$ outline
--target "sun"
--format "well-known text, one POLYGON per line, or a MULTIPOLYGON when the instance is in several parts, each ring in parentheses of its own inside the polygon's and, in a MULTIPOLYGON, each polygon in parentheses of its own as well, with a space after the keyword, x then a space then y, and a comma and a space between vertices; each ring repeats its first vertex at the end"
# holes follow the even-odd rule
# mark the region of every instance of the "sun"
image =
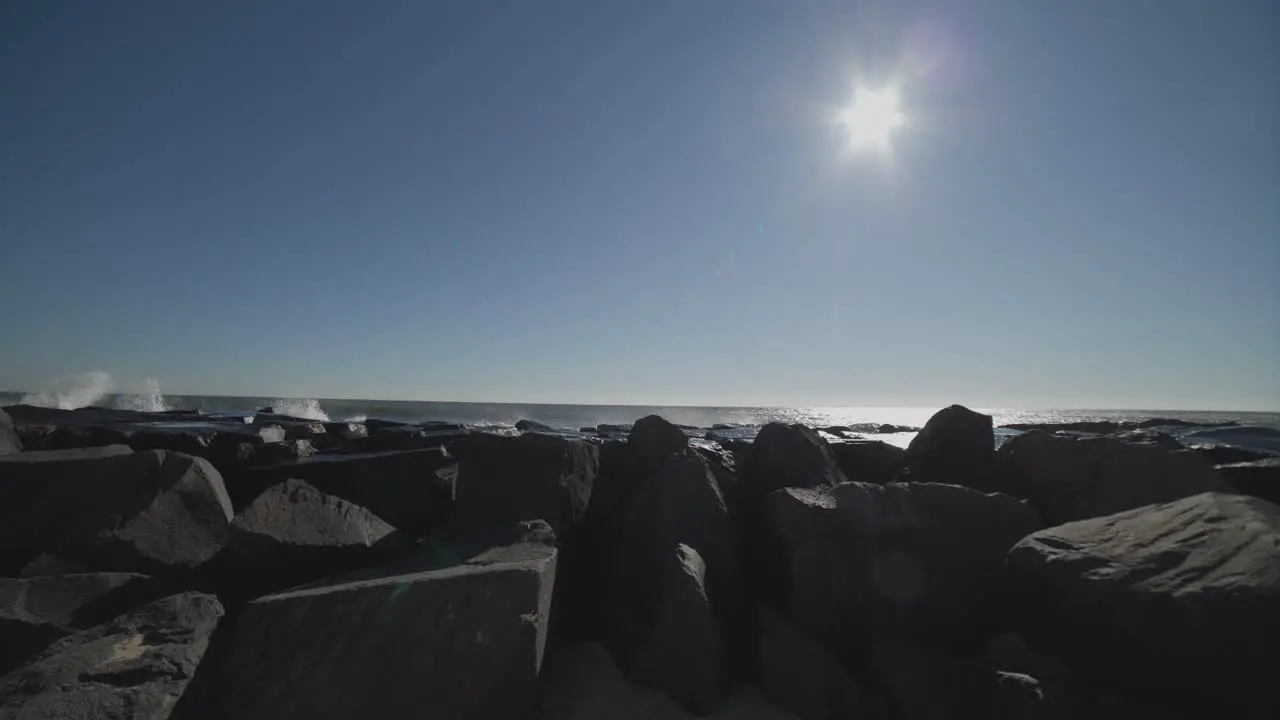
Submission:
POLYGON ((855 149, 872 148, 883 150, 889 149, 891 136, 895 130, 903 125, 905 117, 899 108, 899 94, 896 88, 888 86, 877 90, 861 87, 856 89, 853 103, 839 112, 836 120, 848 130, 851 143, 855 149))

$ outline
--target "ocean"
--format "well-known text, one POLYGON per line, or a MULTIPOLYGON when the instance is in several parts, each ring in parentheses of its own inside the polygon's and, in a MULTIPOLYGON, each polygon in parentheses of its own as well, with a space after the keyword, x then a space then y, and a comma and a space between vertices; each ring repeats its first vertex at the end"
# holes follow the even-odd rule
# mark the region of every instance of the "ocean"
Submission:
MULTIPOLYGON (((759 427, 770 422, 799 423, 814 427, 842 426, 871 433, 878 439, 905 446, 915 432, 877 433, 875 427, 884 424, 917 428, 924 425, 938 407, 728 407, 523 404, 184 395, 163 395, 156 383, 150 381, 133 393, 112 392, 109 375, 87 374, 75 382, 49 391, 28 393, 0 392, 0 406, 22 403, 67 409, 92 405, 145 411, 192 410, 212 414, 241 415, 271 406, 277 414, 324 421, 360 422, 375 419, 412 423, 436 421, 488 428, 512 428, 519 420, 530 420, 569 434, 604 424, 625 426, 646 415, 657 414, 679 425, 716 430, 722 437, 751 437, 759 427)), ((1141 421, 1159 417, 1209 426, 1159 428, 1189 443, 1220 443, 1280 454, 1280 413, 1131 409, 1018 409, 973 407, 992 416, 997 426, 1015 423, 1060 423, 1092 421, 1141 421)))

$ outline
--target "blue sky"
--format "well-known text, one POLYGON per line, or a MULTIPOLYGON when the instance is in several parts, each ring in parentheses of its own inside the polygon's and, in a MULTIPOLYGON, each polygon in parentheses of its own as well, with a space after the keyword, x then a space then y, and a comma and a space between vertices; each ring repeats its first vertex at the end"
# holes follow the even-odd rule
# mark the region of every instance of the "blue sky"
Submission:
POLYGON ((29 389, 81 370, 106 370, 121 378, 156 377, 167 392, 494 401, 676 404, 931 405, 1280 409, 1280 43, 1273 1, 986 2, 420 1, 30 2, 0 5, 0 388, 29 389), (848 133, 831 120, 860 84, 899 86, 905 120, 888 153, 850 153, 848 133))

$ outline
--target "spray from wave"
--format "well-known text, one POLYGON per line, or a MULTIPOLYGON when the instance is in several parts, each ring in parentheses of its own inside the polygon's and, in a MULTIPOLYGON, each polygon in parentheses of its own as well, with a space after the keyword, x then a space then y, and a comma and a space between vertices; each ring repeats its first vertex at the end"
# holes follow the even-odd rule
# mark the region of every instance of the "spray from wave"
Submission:
POLYGON ((28 393, 21 398, 21 403, 35 406, 71 410, 91 406, 99 406, 148 412, 161 412, 169 409, 161 392, 158 381, 153 378, 147 378, 141 383, 125 387, 108 373, 101 371, 91 371, 60 378, 53 383, 51 389, 28 393))
POLYGON ((321 407, 317 399, 290 398, 288 399, 274 399, 269 405, 275 414, 298 418, 324 422, 330 421, 330 417, 321 407))

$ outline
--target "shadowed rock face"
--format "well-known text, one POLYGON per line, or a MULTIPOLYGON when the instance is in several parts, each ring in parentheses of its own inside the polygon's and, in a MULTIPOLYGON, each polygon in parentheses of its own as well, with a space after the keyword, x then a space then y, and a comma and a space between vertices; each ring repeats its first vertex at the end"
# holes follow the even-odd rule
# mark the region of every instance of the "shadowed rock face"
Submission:
POLYGON ((1000 449, 997 472, 1001 491, 1031 500, 1050 525, 1110 514, 1146 505, 1167 502, 1199 493, 1226 489, 1226 485, 1200 454, 1190 450, 1172 452, 1151 444, 1130 444, 1111 438, 1076 438, 1050 435, 1037 431, 1026 433, 1010 440, 1000 449))
POLYGON ((557 551, 541 541, 489 549, 454 567, 409 573, 402 562, 384 575, 375 570, 312 584, 250 602, 236 622, 220 678, 215 717, 241 720, 432 716, 465 719, 522 718, 533 702, 544 649, 557 551))
POLYGON ((1100 684, 1114 686, 1118 678, 1170 708, 1187 707, 1210 716, 1271 718, 1279 700, 1270 664, 1258 659, 1270 657, 1280 633, 1280 506, 1253 497, 1206 492, 1181 500, 1048 528, 1023 539, 1009 554, 1010 589, 1016 599, 1014 619, 1018 630, 1038 650, 1059 657, 1100 684))
POLYGON ((222 547, 231 517, 231 505, 219 473, 205 460, 168 451, 129 452, 128 448, 114 446, 81 450, 34 452, 0 456, 0 548, 18 548, 50 553, 85 562, 94 570, 160 573, 195 567, 207 561, 222 547))
POLYGON ((975 412, 959 405, 953 405, 937 412, 911 442, 905 453, 905 479, 915 482, 943 483, 970 487, 985 492, 995 491, 991 477, 995 461, 993 422, 991 416, 975 412))
POLYGON ((1233 463, 1217 466, 1216 470, 1229 486, 1245 494, 1265 499, 1280 504, 1280 458, 1269 458, 1250 462, 1233 463))
POLYGON ((840 718, 858 718, 862 720, 877 720, 888 717, 883 699, 876 693, 867 689, 850 676, 846 668, 827 650, 792 626, 789 622, 766 608, 761 611, 759 652, 760 656, 760 684, 763 696, 771 702, 792 713, 801 720, 824 720, 840 718))
POLYGON ((768 497, 766 528, 778 554, 764 559, 762 571, 783 614, 807 634, 823 642, 845 660, 857 664, 866 660, 858 653, 876 633, 890 633, 930 643, 963 644, 983 639, 999 622, 997 600, 1005 553, 1017 542, 1042 524, 1029 504, 1006 495, 982 493, 954 485, 903 483, 884 485, 849 483, 832 488, 786 489, 768 497))
POLYGON ((28 665, 0 679, 0 718, 168 718, 199 664, 224 610, 214 596, 198 593, 182 593, 139 607, 103 624, 57 641, 28 665))
POLYGON ((761 498, 778 489, 790 487, 806 488, 831 486, 848 481, 837 465, 828 445, 815 431, 805 426, 770 423, 762 428, 752 444, 750 458, 741 479, 744 493, 753 498, 761 498))

